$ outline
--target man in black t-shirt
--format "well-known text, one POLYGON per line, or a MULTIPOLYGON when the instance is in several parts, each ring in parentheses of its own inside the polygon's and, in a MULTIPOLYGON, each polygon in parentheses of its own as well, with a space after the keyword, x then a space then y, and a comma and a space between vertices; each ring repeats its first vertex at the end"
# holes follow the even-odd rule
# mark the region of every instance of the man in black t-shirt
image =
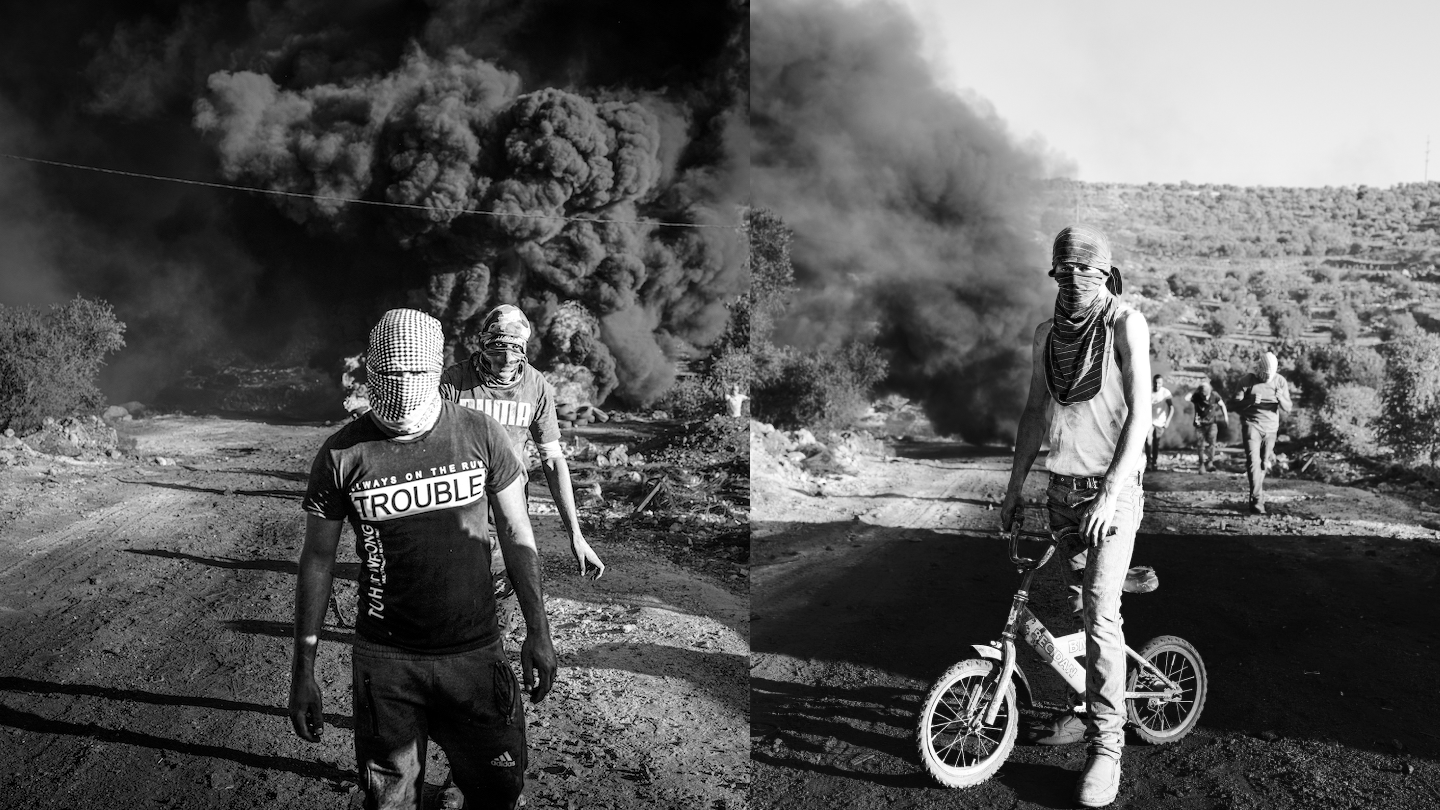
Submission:
POLYGON ((1197 430, 1199 443, 1198 454, 1198 473, 1204 473, 1214 469, 1214 458, 1217 446, 1219 425, 1227 423, 1228 417, 1227 410, 1223 397, 1213 390, 1209 379, 1203 379, 1197 388, 1189 397, 1194 413, 1193 424, 1197 430))
POLYGON ((522 789, 527 757, 523 703, 497 629, 487 536, 487 506, 492 504, 502 550, 527 628, 520 664, 533 703, 550 692, 557 665, 544 608, 537 553, 524 502, 525 477, 501 426, 487 415, 441 400, 437 389, 444 355, 440 323, 416 310, 390 310, 372 332, 367 357, 371 410, 328 438, 314 460, 303 507, 308 514, 305 544, 300 557, 289 712, 298 737, 315 743, 323 730, 323 705, 314 669, 319 634, 332 586, 332 570, 343 521, 351 522, 361 563, 352 689, 356 758, 369 807, 419 807, 428 739, 434 739, 447 754, 454 781, 475 807, 514 808, 522 789))

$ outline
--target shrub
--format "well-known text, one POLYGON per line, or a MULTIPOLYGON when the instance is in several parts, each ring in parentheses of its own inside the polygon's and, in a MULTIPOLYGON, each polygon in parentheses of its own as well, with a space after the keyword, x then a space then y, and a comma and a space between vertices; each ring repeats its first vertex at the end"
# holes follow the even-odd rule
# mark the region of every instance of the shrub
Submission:
POLYGON ((1217 307, 1204 326, 1205 331, 1215 337, 1221 337, 1237 330, 1242 318, 1242 314, 1239 309, 1230 303, 1225 303, 1217 307))
POLYGON ((698 375, 689 375, 680 379, 654 406, 668 412, 678 419, 692 419, 712 416, 724 410, 724 403, 716 393, 711 382, 698 375))
POLYGON ((0 307, 0 429, 12 428, 24 434, 38 429, 46 417, 60 418, 100 406, 105 400, 94 382, 106 356, 124 347, 124 324, 117 320, 109 303, 77 297, 65 305, 52 305, 47 312, 33 307, 0 307))
POLYGON ((872 389, 886 374, 886 363, 877 348, 860 340, 853 340, 840 348, 821 352, 802 352, 787 347, 779 353, 773 374, 759 381, 753 393, 752 412, 757 418, 785 428, 811 427, 837 429, 849 426, 867 410, 872 389))
POLYGON ((1400 311, 1389 315, 1382 323, 1378 331, 1382 341, 1389 341, 1408 336, 1414 333, 1418 328, 1416 318, 1408 311, 1400 311))
POLYGON ((1372 348, 1340 344, 1304 344, 1295 352, 1293 369, 1287 375, 1300 389, 1299 403, 1317 408, 1324 405, 1331 390, 1347 385, 1356 385, 1378 390, 1384 385, 1386 370, 1385 359, 1372 348))
POLYGON ((1440 457, 1440 336, 1419 331, 1391 345, 1387 365, 1381 412, 1377 425, 1380 441, 1407 457, 1427 457, 1432 466, 1440 457))
POLYGON ((1280 419, 1280 430, 1289 436, 1292 441, 1303 442, 1317 438, 1316 414, 1311 408, 1295 407, 1289 412, 1282 412, 1280 419))
POLYGON ((1381 412, 1381 400, 1379 392, 1372 387, 1347 384, 1338 387, 1329 392, 1324 405, 1319 410, 1315 420, 1317 438, 1354 455, 1373 456, 1377 454, 1375 423, 1381 412))
POLYGON ((1353 307, 1347 304, 1337 307, 1331 332, 1333 341, 1344 342, 1351 342, 1360 336, 1361 326, 1359 318, 1353 307))

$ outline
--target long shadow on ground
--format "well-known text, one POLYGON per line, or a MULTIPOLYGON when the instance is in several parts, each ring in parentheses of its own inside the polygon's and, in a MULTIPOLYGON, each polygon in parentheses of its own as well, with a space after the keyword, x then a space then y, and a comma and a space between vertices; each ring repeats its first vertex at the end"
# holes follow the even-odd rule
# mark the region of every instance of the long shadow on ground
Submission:
MULTIPOLYGON (((1209 671, 1210 695, 1200 726, 1211 731, 1272 732, 1282 736, 1333 740, 1358 749, 1377 750, 1397 739, 1419 756, 1440 760, 1440 738, 1421 732, 1440 727, 1440 704, 1415 697, 1433 694, 1440 658, 1434 630, 1440 617, 1440 546, 1393 539, 1140 535, 1133 562, 1156 567, 1162 584, 1158 592, 1125 598, 1126 635, 1133 648, 1156 635, 1179 635, 1198 647, 1209 671)), ((997 637, 1018 579, 996 537, 946 535, 919 530, 857 529, 858 524, 756 524, 765 545, 755 547, 757 567, 776 565, 773 575, 759 576, 752 592, 752 650, 814 662, 836 662, 927 684, 953 661, 972 655, 968 645, 997 637)), ((847 687, 829 682, 797 685, 756 680, 752 694, 755 723, 785 726, 799 717, 816 718, 815 703, 847 687)), ((918 705, 919 697, 896 693, 860 701, 874 706, 918 705)), ((838 742, 868 745, 860 738, 838 742)))

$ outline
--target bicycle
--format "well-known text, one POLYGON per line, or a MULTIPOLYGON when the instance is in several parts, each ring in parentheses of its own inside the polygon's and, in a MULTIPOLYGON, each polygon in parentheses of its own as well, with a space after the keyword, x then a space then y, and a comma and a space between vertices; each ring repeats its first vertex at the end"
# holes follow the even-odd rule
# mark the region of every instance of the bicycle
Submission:
MULTIPOLYGON (((1022 531, 1018 513, 1010 531, 998 533, 1009 542, 1009 555, 1022 577, 999 641, 973 646, 979 656, 955 663, 931 685, 920 713, 916 739, 922 765, 932 778, 946 787, 970 787, 984 782, 1002 766, 1014 747, 1019 721, 1017 705, 1021 699, 1027 707, 1035 705, 1027 676, 1017 663, 1015 641, 1021 635, 1077 695, 1085 695, 1085 668, 1075 660, 1085 656, 1084 630, 1056 638, 1028 608, 1030 586, 1037 571, 1051 560, 1063 534, 1022 531), (1039 560, 1019 556, 1018 542, 1021 536, 1046 540, 1047 548, 1039 560)), ((1148 640, 1137 652, 1127 645, 1125 651, 1130 662, 1124 697, 1128 723, 1142 740, 1155 745, 1175 743, 1193 730, 1206 702, 1208 680, 1203 661, 1193 645, 1180 638, 1167 635, 1148 640)), ((1144 593, 1159 587, 1152 569, 1142 566, 1129 569, 1125 593, 1144 593)))

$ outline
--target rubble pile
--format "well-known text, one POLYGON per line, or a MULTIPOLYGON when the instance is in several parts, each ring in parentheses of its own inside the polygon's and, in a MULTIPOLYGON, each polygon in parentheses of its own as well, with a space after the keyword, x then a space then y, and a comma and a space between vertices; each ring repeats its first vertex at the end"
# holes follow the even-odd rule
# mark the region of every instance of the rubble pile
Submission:
POLYGON ((718 415, 710 419, 675 424, 634 445, 593 442, 575 435, 563 443, 571 467, 578 503, 587 519, 609 532, 650 545, 678 563, 707 570, 723 580, 742 581, 749 554, 749 449, 745 422, 718 415))
POLYGON ((822 442, 805 427, 794 431, 782 431, 769 424, 751 421, 751 467, 758 466, 768 473, 789 479, 793 483, 814 484, 818 479, 828 476, 858 475, 860 456, 886 457, 890 453, 883 441, 862 430, 837 432, 822 442))
POLYGON ((65 457, 75 459, 97 459, 101 457, 117 458, 122 455, 121 441, 115 429, 100 417, 91 415, 84 417, 46 418, 40 430, 23 437, 17 437, 12 429, 0 437, 0 465, 9 466, 27 459, 46 457, 65 457))

